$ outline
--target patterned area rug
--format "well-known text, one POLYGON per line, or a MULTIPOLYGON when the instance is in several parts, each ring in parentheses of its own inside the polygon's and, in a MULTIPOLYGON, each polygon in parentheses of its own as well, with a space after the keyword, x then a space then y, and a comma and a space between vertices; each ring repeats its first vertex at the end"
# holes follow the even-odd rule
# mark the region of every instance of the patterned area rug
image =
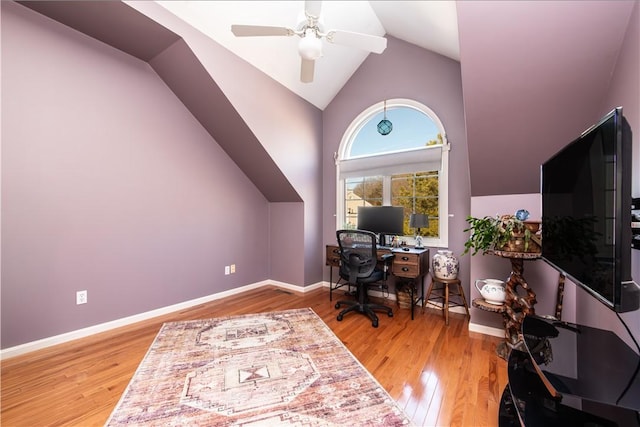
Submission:
POLYGON ((285 311, 164 324, 106 424, 110 426, 134 425, 191 426, 343 426, 348 425, 371 426, 390 426, 411 425, 410 421, 396 403, 364 367, 355 358, 312 309, 308 308, 285 311))

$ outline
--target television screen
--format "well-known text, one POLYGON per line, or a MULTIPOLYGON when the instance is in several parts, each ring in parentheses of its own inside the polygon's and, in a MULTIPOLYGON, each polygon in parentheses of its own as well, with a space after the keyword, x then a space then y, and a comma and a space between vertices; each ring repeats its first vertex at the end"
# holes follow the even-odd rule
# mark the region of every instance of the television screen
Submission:
POLYGON ((623 116, 621 107, 610 113, 542 165, 542 257, 548 262, 609 307, 619 312, 634 310, 638 307, 637 286, 631 282, 631 130, 623 116))
MULTIPOLYGON (((357 229, 370 231, 377 234, 386 235, 403 235, 404 231, 404 208, 393 206, 358 206, 357 223, 357 229)), ((385 243, 382 238, 379 244, 384 245, 385 243)))

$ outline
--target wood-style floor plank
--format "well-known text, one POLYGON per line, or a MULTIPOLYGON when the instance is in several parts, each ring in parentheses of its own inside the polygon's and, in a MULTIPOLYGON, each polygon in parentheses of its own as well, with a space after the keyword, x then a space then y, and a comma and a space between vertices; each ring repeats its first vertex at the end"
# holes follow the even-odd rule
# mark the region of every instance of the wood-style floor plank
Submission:
POLYGON ((0 425, 5 426, 96 426, 104 424, 164 322, 197 319, 307 307, 311 307, 327 324, 349 349, 400 405, 418 426, 497 426, 500 395, 507 382, 506 363, 496 355, 495 348, 501 339, 469 332, 467 318, 459 314, 450 314, 450 326, 445 326, 440 310, 416 308, 415 320, 411 320, 409 309, 400 309, 391 301, 386 302, 394 306, 394 318, 380 314, 380 326, 375 330, 368 319, 357 313, 348 314, 341 323, 336 320, 335 298, 330 303, 327 289, 319 289, 304 294, 271 287, 261 288, 85 338, 5 360, 1 367, 1 402, 0 425))

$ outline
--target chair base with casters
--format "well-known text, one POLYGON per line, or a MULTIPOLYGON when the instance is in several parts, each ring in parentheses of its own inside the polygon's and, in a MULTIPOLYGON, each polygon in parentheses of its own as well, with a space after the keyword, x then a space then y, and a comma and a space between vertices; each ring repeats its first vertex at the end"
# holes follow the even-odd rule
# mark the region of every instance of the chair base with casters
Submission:
POLYGON ((389 317, 393 317, 393 313, 392 308, 384 305, 369 302, 367 293, 368 289, 367 284, 359 285, 356 292, 357 300, 344 300, 338 301, 335 305, 336 310, 344 306, 348 306, 337 315, 337 321, 342 321, 345 314, 353 311, 365 314, 371 319, 373 327, 378 327, 379 322, 375 311, 385 311, 389 317))
POLYGON ((369 301, 368 292, 369 287, 377 283, 386 281, 387 273, 393 254, 386 254, 381 257, 383 268, 378 268, 378 259, 375 234, 362 230, 337 230, 337 238, 340 249, 340 266, 339 273, 341 279, 348 283, 356 286, 356 300, 340 300, 335 305, 336 309, 346 306, 337 316, 337 321, 342 321, 345 314, 352 312, 357 312, 367 315, 371 320, 373 327, 378 327, 378 318, 374 311, 385 311, 389 317, 393 317, 392 308, 381 304, 376 304, 369 301))

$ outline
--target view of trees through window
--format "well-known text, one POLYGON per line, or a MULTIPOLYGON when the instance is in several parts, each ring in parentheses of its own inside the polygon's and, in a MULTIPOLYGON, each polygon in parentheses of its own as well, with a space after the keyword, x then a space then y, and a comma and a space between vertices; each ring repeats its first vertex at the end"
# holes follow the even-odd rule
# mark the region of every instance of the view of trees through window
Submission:
POLYGON ((409 218, 411 213, 420 213, 427 214, 429 221, 429 227, 425 229, 421 229, 421 235, 429 237, 437 237, 439 228, 438 223, 438 174, 436 170, 429 172, 425 172, 395 175, 391 175, 391 202, 392 206, 400 206, 404 207, 404 234, 407 235, 415 234, 416 230, 409 229, 409 218))
POLYGON ((429 220, 429 227, 419 229, 421 235, 435 242, 446 242, 446 227, 443 241, 440 215, 444 212, 439 192, 446 188, 447 177, 439 175, 443 172, 440 166, 432 161, 426 161, 421 148, 432 150, 446 144, 442 126, 433 113, 425 106, 414 104, 407 100, 402 100, 387 112, 387 118, 394 123, 393 131, 388 136, 382 136, 377 132, 376 127, 384 112, 381 110, 369 115, 363 114, 362 121, 355 120, 352 125, 357 130, 345 140, 341 160, 346 163, 353 159, 358 159, 357 167, 341 175, 343 206, 341 226, 348 228, 357 228, 357 214, 359 206, 402 206, 404 210, 404 236, 414 236, 418 230, 409 227, 411 213, 426 214, 429 220), (417 153, 415 156, 394 157, 395 152, 417 153), (373 160, 370 169, 362 161, 371 155, 373 160), (381 163, 381 156, 389 158, 381 163))
POLYGON ((366 177, 350 178, 345 180, 345 191, 346 221, 347 227, 353 228, 357 228, 357 216, 358 206, 383 206, 383 176, 373 176, 371 177, 366 177))
MULTIPOLYGON (((413 235, 416 231, 409 227, 410 213, 422 213, 428 215, 429 221, 429 227, 421 230, 421 235, 429 237, 437 237, 439 228, 438 221, 438 171, 391 175, 391 206, 404 206, 404 235, 413 235)), ((357 228, 357 206, 383 206, 383 176, 370 177, 353 178, 345 180, 346 190, 346 222, 350 227, 357 228)))

